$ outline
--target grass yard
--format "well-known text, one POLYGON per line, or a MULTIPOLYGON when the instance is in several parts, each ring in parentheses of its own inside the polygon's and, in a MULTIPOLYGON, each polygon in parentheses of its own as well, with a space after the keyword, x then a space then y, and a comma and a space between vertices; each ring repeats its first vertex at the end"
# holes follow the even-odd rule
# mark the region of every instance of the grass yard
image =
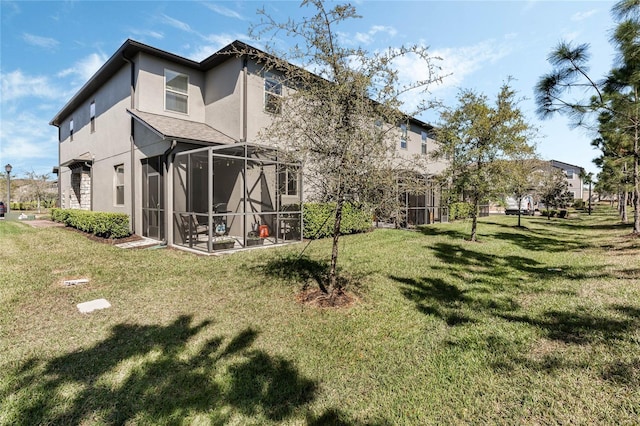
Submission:
POLYGON ((291 259, 304 247, 299 245, 206 258, 175 250, 125 250, 88 240, 85 236, 59 228, 35 229, 18 222, 0 221, 0 425, 65 424, 461 424, 638 424, 640 416, 640 240, 627 237, 632 227, 619 225, 614 211, 602 208, 592 216, 577 214, 568 219, 522 218, 526 228, 516 229, 517 217, 494 216, 480 220, 479 243, 465 242, 470 223, 432 225, 418 231, 380 230, 341 239, 341 271, 359 283, 349 288, 359 299, 353 307, 329 310, 303 306, 295 300, 304 283, 291 278, 305 275, 310 285, 328 259, 331 241, 313 242, 293 272, 291 259), (76 303, 106 297, 112 308, 80 315, 76 303), (90 283, 65 289, 63 279, 90 278, 90 283))

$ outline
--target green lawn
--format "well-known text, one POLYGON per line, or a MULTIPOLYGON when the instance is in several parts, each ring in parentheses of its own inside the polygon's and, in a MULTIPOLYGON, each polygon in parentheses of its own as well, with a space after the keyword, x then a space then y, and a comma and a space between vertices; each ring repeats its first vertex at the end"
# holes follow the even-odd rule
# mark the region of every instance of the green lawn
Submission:
POLYGON ((463 222, 429 226, 419 232, 384 230, 342 238, 340 245, 342 274, 350 276, 358 302, 350 308, 329 310, 301 306, 295 299, 303 284, 289 278, 308 275, 310 285, 330 253, 330 241, 313 242, 293 274, 291 258, 303 245, 257 250, 209 258, 174 250, 124 250, 91 241, 77 233, 59 228, 37 229, 13 221, 0 221, 0 424, 369 424, 457 424, 461 423, 544 424, 637 424, 640 417, 640 239, 629 239, 630 227, 618 225, 614 211, 602 209, 591 217, 577 213, 568 219, 523 218, 524 229, 516 229, 517 217, 488 217, 479 223, 479 244, 464 241, 471 224, 463 222), (105 297, 113 307, 85 315, 78 313, 76 303, 105 297), (88 277, 91 283, 64 289, 62 280, 88 277))

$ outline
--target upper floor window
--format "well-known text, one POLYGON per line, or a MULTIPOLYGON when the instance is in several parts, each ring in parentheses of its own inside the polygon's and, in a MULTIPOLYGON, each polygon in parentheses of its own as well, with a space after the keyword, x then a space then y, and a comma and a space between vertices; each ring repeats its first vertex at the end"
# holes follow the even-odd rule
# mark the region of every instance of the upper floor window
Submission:
POLYGON ((187 75, 165 69, 165 110, 188 114, 188 92, 189 80, 187 75))
POLYGON ((400 125, 401 132, 400 147, 402 149, 407 149, 408 132, 407 125, 403 123, 403 124, 400 125))
POLYGON ((70 141, 73 141, 74 129, 74 122, 73 118, 71 118, 69 124, 69 129, 70 141))
POLYGON ((281 109, 282 93, 282 84, 274 75, 270 74, 266 74, 264 81, 264 107, 265 111, 276 114, 280 113, 281 109))
POLYGON ((95 122, 96 116, 95 101, 92 101, 90 104, 90 130, 91 132, 95 132, 95 122))
POLYGON ((124 165, 122 164, 114 167, 115 174, 114 183, 114 195, 115 205, 124 205, 124 200, 125 196, 124 191, 124 165))
POLYGON ((421 134, 421 141, 422 139, 421 148, 421 153, 423 154, 427 154, 427 133, 424 131, 422 131, 421 134))
POLYGON ((567 179, 573 179, 574 177, 574 170, 572 169, 569 169, 565 170, 565 171, 567 179))

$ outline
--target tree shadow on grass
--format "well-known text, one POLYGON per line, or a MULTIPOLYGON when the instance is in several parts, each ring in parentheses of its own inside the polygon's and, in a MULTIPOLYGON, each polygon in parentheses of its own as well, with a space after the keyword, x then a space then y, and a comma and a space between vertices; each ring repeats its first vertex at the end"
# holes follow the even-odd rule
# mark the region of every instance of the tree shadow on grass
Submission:
MULTIPOLYGON (((255 272, 296 284, 302 284, 302 291, 308 290, 313 285, 318 287, 322 293, 326 294, 328 291, 327 287, 329 280, 330 263, 328 261, 313 259, 305 255, 301 256, 293 253, 268 260, 265 264, 258 265, 254 268, 255 272)), ((366 275, 363 273, 358 274, 345 271, 338 267, 337 280, 342 289, 348 289, 358 294, 363 287, 366 275)))
POLYGON ((524 256, 510 255, 501 256, 479 252, 461 245, 441 242, 428 248, 434 252, 435 257, 447 266, 434 266, 433 269, 449 271, 452 277, 467 280, 465 273, 473 275, 475 282, 490 282, 493 288, 504 286, 519 286, 523 283, 512 278, 517 275, 525 275, 530 280, 542 281, 551 278, 561 277, 572 280, 579 280, 589 278, 606 278, 611 276, 601 266, 596 265, 576 267, 572 265, 550 266, 524 256))
POLYGON ((548 310, 540 316, 504 314, 499 316, 507 321, 528 324, 539 328, 548 339, 560 341, 569 344, 576 344, 580 345, 625 340, 630 331, 640 326, 640 321, 637 317, 629 316, 624 319, 613 318, 594 314, 584 310, 570 311, 548 310))
POLYGON ((455 285, 447 283, 443 279, 431 278, 422 278, 418 279, 390 276, 390 278, 404 285, 401 289, 404 296, 415 304, 417 310, 423 314, 437 317, 443 320, 450 326, 462 325, 477 322, 472 313, 478 313, 482 311, 501 312, 517 309, 517 304, 512 298, 496 297, 490 298, 474 296, 475 291, 469 290, 462 290, 455 285))
POLYGON ((287 255, 271 259, 264 265, 260 265, 257 269, 263 274, 292 282, 303 283, 303 287, 306 289, 310 283, 315 283, 322 291, 326 292, 325 284, 328 282, 330 262, 312 259, 307 256, 300 256, 296 254, 287 254, 287 255))
POLYGON ((470 233, 466 233, 456 230, 445 227, 442 227, 430 225, 424 225, 417 228, 423 235, 432 236, 446 236, 452 239, 457 240, 461 240, 470 238, 470 233))
POLYGON ((549 253, 570 251, 573 250, 582 250, 592 247, 592 245, 582 240, 567 241, 566 237, 561 240, 555 238, 543 236, 539 236, 532 232, 522 233, 515 233, 499 232, 493 235, 497 239, 505 241, 509 241, 526 250, 546 252, 549 253))
POLYGON ((191 316, 182 316, 168 326, 120 324, 113 327, 110 335, 93 346, 49 360, 33 358, 25 362, 13 372, 14 378, 0 394, 5 412, 5 419, 16 425, 97 423, 122 424, 132 421, 153 424, 178 424, 191 415, 204 415, 216 423, 226 423, 234 412, 275 421, 286 419, 299 407, 303 407, 315 398, 317 384, 299 374, 292 362, 251 347, 258 334, 256 330, 247 328, 228 341, 222 337, 211 338, 198 346, 189 342, 210 325, 209 320, 193 326, 191 316))

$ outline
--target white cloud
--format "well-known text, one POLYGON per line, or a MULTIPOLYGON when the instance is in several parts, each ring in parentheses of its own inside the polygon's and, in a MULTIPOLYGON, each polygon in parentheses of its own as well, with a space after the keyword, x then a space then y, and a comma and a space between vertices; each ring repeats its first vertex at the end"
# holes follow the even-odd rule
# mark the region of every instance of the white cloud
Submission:
POLYGON ((227 17, 243 20, 245 19, 241 14, 235 11, 221 5, 213 3, 203 3, 205 7, 206 7, 214 12, 227 17))
POLYGON ((188 24, 176 19, 164 14, 161 15, 163 23, 167 24, 173 27, 183 31, 192 33, 194 31, 188 24))
MULTIPOLYGON (((366 33, 357 32, 352 39, 361 44, 367 45, 373 42, 374 38, 377 33, 385 33, 392 37, 397 34, 397 30, 395 28, 387 26, 375 25, 370 28, 366 33)), ((345 39, 348 40, 350 36, 344 35, 345 39)))
MULTIPOLYGON (((49 78, 45 76, 35 76, 25 75, 20 69, 15 71, 0 74, 2 93, 2 104, 10 101, 14 101, 21 98, 30 97, 49 99, 54 99, 60 96, 60 92, 54 88, 49 78)), ((3 126, 7 119, 3 117, 3 126)))
POLYGON ((101 53, 93 53, 75 63, 73 66, 62 71, 56 75, 59 77, 75 76, 74 82, 77 84, 83 84, 90 79, 101 66, 105 63, 108 58, 106 55, 100 52, 101 53))
MULTIPOLYGON (((468 78, 487 64, 493 63, 508 55, 511 51, 511 47, 507 44, 498 43, 494 40, 487 40, 474 45, 452 48, 443 48, 429 51, 431 58, 441 58, 441 60, 432 59, 432 65, 438 69, 434 70, 436 75, 443 78, 442 82, 432 84, 427 88, 432 95, 442 94, 448 89, 461 87, 468 78)), ((423 60, 412 54, 395 61, 394 65, 398 71, 399 83, 405 85, 418 80, 425 80, 429 78, 429 70, 423 60)), ((426 100, 424 94, 419 91, 415 90, 406 94, 402 98, 404 105, 403 111, 410 113, 416 109, 421 101, 426 100)))
POLYGON ((526 13, 533 9, 537 5, 540 0, 530 0, 526 1, 522 9, 522 13, 526 13))
POLYGON ((29 111, 22 110, 19 114, 8 114, 3 109, 3 122, 0 128, 0 154, 2 161, 10 162, 14 169, 13 173, 17 176, 32 170, 38 173, 51 173, 52 166, 57 164, 57 138, 55 128, 48 125, 48 117, 38 116, 29 111))
POLYGON ((39 36, 28 33, 23 33, 22 37, 25 42, 32 45, 39 47, 51 49, 55 48, 59 45, 59 41, 53 38, 39 36))
POLYGON ((570 42, 578 40, 580 38, 581 32, 579 31, 573 31, 571 32, 564 32, 561 37, 561 39, 570 42))
POLYGON ((459 86, 465 79, 483 66, 488 63, 493 63, 508 55, 512 51, 510 46, 503 44, 499 44, 492 40, 487 40, 474 45, 457 48, 450 48, 438 49, 431 52, 434 56, 441 57, 442 75, 451 75, 442 82, 444 83, 433 88, 435 91, 454 86, 459 86))
POLYGON ((573 15, 570 19, 573 21, 582 21, 596 14, 598 11, 597 9, 593 9, 591 10, 582 12, 578 12, 573 15))
POLYGON ((196 61, 200 61, 208 57, 212 54, 236 40, 247 38, 247 36, 242 34, 213 34, 203 37, 207 44, 200 45, 195 47, 188 56, 196 61))
POLYGON ((164 38, 164 34, 160 32, 149 30, 129 29, 128 31, 132 34, 139 37, 150 37, 156 39, 162 39, 164 38))

